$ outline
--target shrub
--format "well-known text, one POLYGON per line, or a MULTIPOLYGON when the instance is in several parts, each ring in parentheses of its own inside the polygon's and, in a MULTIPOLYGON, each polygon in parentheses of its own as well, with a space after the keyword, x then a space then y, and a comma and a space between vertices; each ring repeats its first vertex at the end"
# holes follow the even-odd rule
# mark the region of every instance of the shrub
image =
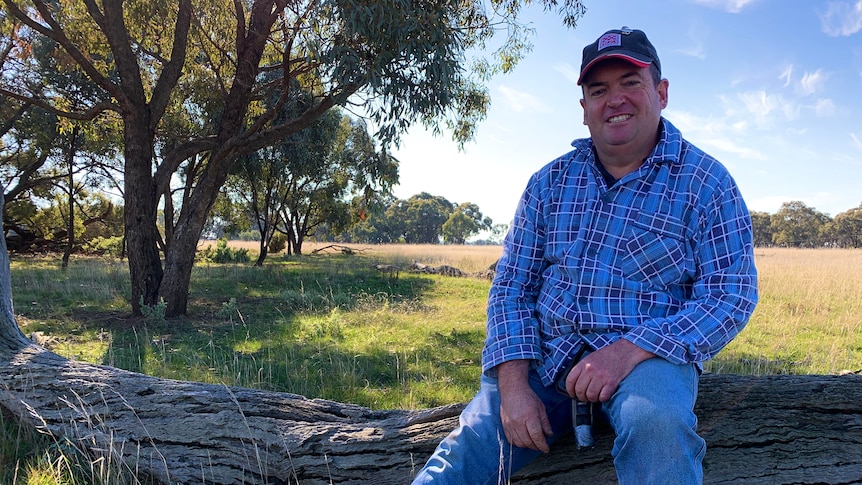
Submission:
POLYGON ((270 241, 268 249, 269 253, 273 254, 278 253, 282 251, 286 248, 287 241, 286 236, 280 233, 275 233, 270 241))
POLYGON ((251 260, 248 249, 244 248, 235 249, 228 247, 228 243, 227 239, 219 239, 214 250, 210 245, 200 252, 200 258, 207 261, 215 263, 247 263, 251 260))
POLYGON ((98 236, 83 244, 83 249, 88 252, 100 255, 105 255, 117 257, 121 255, 123 239, 123 236, 118 236, 106 237, 98 236))

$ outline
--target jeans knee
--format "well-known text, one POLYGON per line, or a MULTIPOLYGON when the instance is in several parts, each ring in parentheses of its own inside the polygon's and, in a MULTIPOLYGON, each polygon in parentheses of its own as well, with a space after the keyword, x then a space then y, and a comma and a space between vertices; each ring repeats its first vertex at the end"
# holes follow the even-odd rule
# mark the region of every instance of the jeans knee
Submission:
POLYGON ((684 409, 677 409, 664 403, 659 405, 646 399, 636 399, 628 401, 620 410, 619 419, 616 430, 618 435, 625 435, 639 441, 644 440, 650 442, 667 442, 695 432, 696 420, 692 410, 684 409))

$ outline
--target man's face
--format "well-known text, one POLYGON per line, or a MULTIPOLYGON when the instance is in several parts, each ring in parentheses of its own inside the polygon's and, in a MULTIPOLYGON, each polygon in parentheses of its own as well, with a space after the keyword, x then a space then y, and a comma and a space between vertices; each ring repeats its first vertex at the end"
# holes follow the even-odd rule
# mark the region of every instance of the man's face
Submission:
POLYGON ((649 68, 641 68, 620 59, 610 59, 592 67, 583 83, 583 97, 581 104, 584 110, 584 124, 588 126, 595 146, 603 163, 638 163, 648 156, 655 146, 661 110, 667 106, 668 83, 664 78, 656 85, 653 81, 649 68))

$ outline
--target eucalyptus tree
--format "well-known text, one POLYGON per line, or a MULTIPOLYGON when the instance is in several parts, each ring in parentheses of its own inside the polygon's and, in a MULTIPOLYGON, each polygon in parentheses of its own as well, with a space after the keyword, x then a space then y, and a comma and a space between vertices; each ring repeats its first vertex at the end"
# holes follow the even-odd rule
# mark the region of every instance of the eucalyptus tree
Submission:
POLYGON ((376 244, 384 244, 404 242, 398 238, 403 234, 403 230, 397 229, 403 227, 403 217, 398 218, 396 214, 391 214, 393 218, 388 217, 388 209, 400 201, 392 193, 378 193, 368 197, 356 197, 351 201, 350 218, 350 225, 339 233, 333 234, 333 239, 344 242, 358 242, 376 244))
POLYGON ((836 215, 832 223, 833 229, 839 245, 843 247, 858 248, 862 247, 862 204, 859 206, 836 215))
POLYGON ((761 247, 771 246, 773 243, 773 232, 771 224, 771 216, 768 212, 751 211, 750 214, 754 239, 754 246, 761 247))
POLYGON ((454 211, 455 205, 442 196, 435 196, 423 191, 407 200, 405 224, 406 223, 405 242, 413 244, 438 244, 443 234, 442 227, 454 211))
POLYGON ((780 246, 795 247, 816 247, 822 245, 821 232, 831 221, 831 217, 800 201, 790 201, 782 204, 777 213, 770 216, 770 226, 773 236, 773 243, 780 246))
MULTIPOLYGON (((5 96, 0 99, 0 118, 2 125, 0 148, 0 180, 5 188, 7 210, 4 215, 5 223, 21 232, 25 226, 34 235, 58 248, 64 237, 66 241, 63 257, 64 268, 76 243, 74 235, 84 229, 76 229, 76 206, 84 207, 80 199, 87 190, 97 188, 110 175, 109 168, 117 140, 107 135, 113 131, 104 127, 112 121, 103 118, 85 123, 63 118, 28 101, 5 96), (63 194, 62 207, 52 207, 59 202, 58 194, 63 194)), ((1 23, 5 35, 0 44, 0 60, 5 78, 10 82, 29 89, 49 85, 56 100, 66 106, 85 106, 99 100, 102 92, 78 72, 66 69, 56 55, 54 41, 35 35, 10 22, 1 23), (20 44, 25 36, 31 48, 25 56, 12 56, 14 45, 20 44)))
POLYGON ((476 204, 467 202, 457 205, 444 223, 441 228, 444 241, 450 244, 464 244, 468 238, 484 230, 491 230, 493 222, 490 218, 484 217, 476 204))
MULTIPOLYGON (((35 32, 58 43, 58 55, 83 72, 111 98, 75 112, 54 101, 50 87, 35 93, 14 84, 3 86, 1 94, 38 104, 68 118, 91 119, 106 111, 117 112, 122 122, 124 159, 125 230, 129 252, 133 310, 140 311, 138 301, 154 306, 161 295, 167 303, 167 315, 185 314, 195 249, 210 209, 235 160, 305 128, 333 106, 356 105, 373 120, 383 140, 391 141, 416 121, 438 130, 450 130, 460 142, 471 138, 490 101, 484 84, 494 73, 512 68, 530 46, 518 18, 521 7, 532 2, 438 0, 357 2, 353 0, 230 0, 81 0, 65 2, 42 0, 4 0, 8 14, 35 32), (158 205, 185 164, 185 195, 165 247, 163 268, 159 251, 158 205), (292 80, 315 96, 313 105, 299 116, 285 122, 276 122, 280 106, 265 108, 259 101, 270 90, 283 85, 281 103, 290 103, 292 80), (484 50, 499 31, 504 37, 492 55, 471 61, 467 54, 484 50), (285 74, 274 82, 260 82, 262 73, 278 69, 285 74)), ((542 0, 543 7, 559 12, 569 26, 585 11, 579 0, 542 0)))
MULTIPOLYGON (((31 195, 46 195, 49 191, 53 180, 62 177, 62 173, 50 167, 48 160, 55 145, 57 117, 27 101, 7 96, 0 96, 0 183, 4 188, 6 204, 4 214, 36 211, 31 195)), ((21 24, 4 15, 0 19, 0 70, 4 84, 15 83, 24 89, 31 80, 17 74, 29 70, 37 71, 32 55, 20 57, 15 55, 23 34, 21 24)))
POLYGON ((304 239, 322 228, 331 233, 340 233, 356 221, 354 214, 354 201, 359 200, 359 214, 370 204, 387 194, 398 181, 398 161, 384 149, 378 149, 364 122, 342 115, 335 139, 329 144, 316 144, 301 157, 297 152, 295 160, 300 163, 291 165, 293 169, 289 170, 291 185, 290 196, 281 211, 280 230, 285 233, 292 253, 301 254, 304 239))
MULTIPOLYGON (((289 216, 297 211, 302 201, 309 207, 312 195, 336 183, 329 174, 332 165, 325 155, 337 141, 341 115, 337 110, 330 110, 312 123, 309 127, 282 140, 278 143, 241 157, 229 176, 227 185, 229 193, 238 200, 251 219, 253 227, 259 232, 259 255, 255 265, 260 266, 267 256, 270 240, 279 231, 287 236, 288 252, 293 252, 296 246, 297 236, 293 225, 285 222, 291 220, 289 216)), ((291 117, 296 113, 285 112, 291 109, 287 106, 282 114, 291 117)))

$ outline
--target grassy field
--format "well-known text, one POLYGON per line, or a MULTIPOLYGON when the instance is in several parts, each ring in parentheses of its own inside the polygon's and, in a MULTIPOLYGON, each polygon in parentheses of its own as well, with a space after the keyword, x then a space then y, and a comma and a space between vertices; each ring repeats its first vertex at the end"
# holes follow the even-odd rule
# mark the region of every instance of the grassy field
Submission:
POLYGON ((756 249, 756 262, 759 274, 760 301, 748 326, 715 360, 707 365, 707 371, 726 373, 755 374, 832 374, 850 371, 862 371, 862 250, 777 249, 756 249))
MULTIPOLYGON (((421 408, 468 400, 478 387, 479 361, 484 334, 485 302, 490 281, 474 277, 460 278, 407 272, 405 268, 415 261, 434 266, 451 265, 471 274, 484 270, 499 257, 499 246, 353 246, 354 255, 345 255, 333 248, 311 255, 321 245, 305 245, 303 256, 270 256, 264 266, 198 264, 194 269, 188 316, 167 321, 156 311, 144 317, 130 318, 128 270, 125 262, 87 258, 75 259, 65 272, 54 258, 13 258, 12 281, 15 308, 22 330, 61 355, 78 360, 115 366, 156 376, 289 392, 354 403, 377 409, 421 408), (378 263, 402 266, 401 273, 380 273, 372 267, 378 263)), ((828 374, 862 370, 862 251, 758 249, 756 253, 762 299, 747 329, 705 369, 709 372, 752 374, 828 374)), ((69 458, 62 445, 41 437, 0 415, 0 483, 112 483, 105 472, 69 458)))

